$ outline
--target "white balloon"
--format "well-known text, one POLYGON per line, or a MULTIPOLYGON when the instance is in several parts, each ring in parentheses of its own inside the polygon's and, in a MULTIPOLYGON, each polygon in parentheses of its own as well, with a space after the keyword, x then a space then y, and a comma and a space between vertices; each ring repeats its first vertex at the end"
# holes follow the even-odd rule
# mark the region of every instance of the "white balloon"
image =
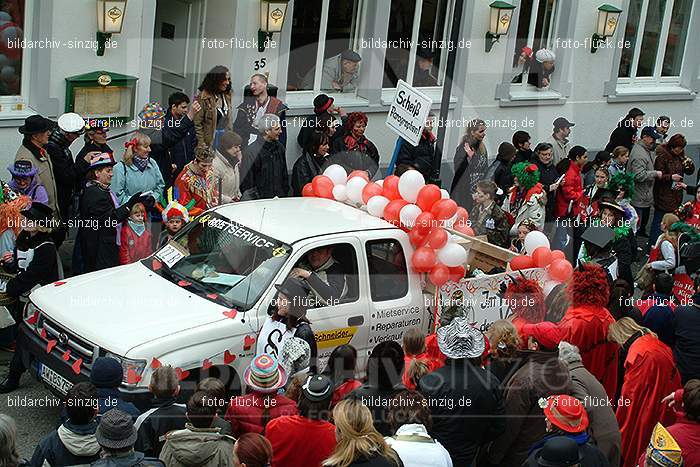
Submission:
POLYGON ((346 200, 348 198, 346 186, 342 184, 336 184, 333 188, 332 192, 334 199, 341 202, 346 200))
POLYGON ((550 244, 549 240, 546 235, 542 232, 538 231, 530 231, 526 236, 524 242, 524 246, 526 251, 528 255, 532 255, 535 249, 544 246, 550 249, 550 244))
POLYGON ((441 199, 449 199, 450 197, 450 196, 449 192, 445 189, 440 189, 441 195, 441 199))
POLYGON ((546 297, 550 294, 554 287, 555 287, 560 284, 558 281, 553 280, 549 280, 545 282, 543 289, 544 296, 546 297))
POLYGON ((399 215, 400 220, 401 224, 410 229, 414 227, 416 220, 417 216, 422 212, 421 208, 414 204, 408 204, 401 208, 399 215))
POLYGON ((347 197, 353 202, 358 203, 362 203, 362 191, 365 186, 368 182, 364 178, 360 177, 354 177, 347 181, 346 188, 347 197))
POLYGON ((448 242, 444 247, 437 251, 438 261, 449 267, 454 267, 465 264, 467 260, 467 252, 462 246, 456 243, 452 243, 448 242))
POLYGON ((332 164, 324 170, 323 174, 329 177, 333 181, 334 185, 345 185, 347 180, 347 173, 345 169, 341 166, 337 164, 332 164))
POLYGON ((403 199, 411 203, 415 203, 417 199, 418 193, 423 186, 425 186, 425 180, 422 174, 416 170, 408 170, 399 178, 398 189, 403 199))
POLYGON ((384 210, 389 201, 386 197, 379 195, 375 195, 368 200, 367 206, 367 210, 369 214, 375 217, 383 217, 384 210))

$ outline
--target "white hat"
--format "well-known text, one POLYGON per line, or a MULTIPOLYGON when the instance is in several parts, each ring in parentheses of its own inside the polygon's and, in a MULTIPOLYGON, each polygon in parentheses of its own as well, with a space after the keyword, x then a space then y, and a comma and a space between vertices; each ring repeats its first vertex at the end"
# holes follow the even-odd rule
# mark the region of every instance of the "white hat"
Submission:
POLYGON ((538 50, 535 55, 536 60, 541 63, 545 62, 546 61, 551 61, 551 62, 555 61, 556 57, 556 55, 551 50, 544 48, 539 50, 538 50))
POLYGON ((65 113, 60 116, 57 121, 59 128, 65 132, 70 133, 75 133, 82 134, 85 130, 85 120, 76 113, 71 112, 69 113, 65 113))

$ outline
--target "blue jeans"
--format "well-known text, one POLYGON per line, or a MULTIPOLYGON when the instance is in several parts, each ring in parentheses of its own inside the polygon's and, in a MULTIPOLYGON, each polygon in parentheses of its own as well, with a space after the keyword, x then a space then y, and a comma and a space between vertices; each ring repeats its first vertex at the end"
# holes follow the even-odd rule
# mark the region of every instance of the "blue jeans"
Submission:
POLYGON ((650 250, 655 244, 657 240, 661 233, 660 223, 663 217, 667 212, 655 208, 651 226, 650 228, 648 244, 647 245, 650 250))

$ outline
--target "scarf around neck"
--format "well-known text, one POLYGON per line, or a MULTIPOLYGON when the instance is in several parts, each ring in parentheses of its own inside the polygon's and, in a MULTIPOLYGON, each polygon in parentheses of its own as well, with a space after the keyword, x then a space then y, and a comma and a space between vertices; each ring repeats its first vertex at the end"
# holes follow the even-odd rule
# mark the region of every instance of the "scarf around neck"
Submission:
POLYGON ((138 157, 140 156, 135 156, 133 159, 133 163, 134 165, 139 171, 144 172, 147 168, 149 164, 150 158, 151 157, 144 158, 138 157))
POLYGON ((129 225, 136 235, 140 237, 145 231, 146 227, 144 222, 138 223, 130 219, 128 219, 128 223, 129 225))

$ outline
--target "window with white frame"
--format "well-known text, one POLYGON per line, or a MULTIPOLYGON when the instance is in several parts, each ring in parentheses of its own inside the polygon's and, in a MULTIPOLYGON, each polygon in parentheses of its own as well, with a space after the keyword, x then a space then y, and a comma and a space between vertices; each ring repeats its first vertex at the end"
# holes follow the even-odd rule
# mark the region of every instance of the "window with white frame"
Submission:
POLYGON ((0 2, 0 103, 7 104, 21 102, 21 96, 23 91, 22 78, 22 65, 26 58, 24 49, 21 44, 24 34, 25 0, 5 0, 0 2))
POLYGON ((519 85, 527 82, 527 74, 530 62, 535 59, 535 54, 539 49, 546 48, 551 50, 555 47, 558 6, 559 0, 521 0, 518 15, 518 23, 515 46, 512 62, 513 66, 513 84, 519 85), (523 50, 528 47, 531 51, 530 56, 523 50))
POLYGON ((623 48, 618 74, 618 84, 646 84, 679 82, 693 3, 693 0, 630 0, 624 39, 631 46, 623 48))
POLYGON ((383 87, 388 88, 396 87, 398 80, 403 80, 416 87, 437 86, 442 84, 449 48, 448 43, 450 23, 447 19, 453 6, 453 0, 391 0, 391 6, 384 68, 383 87))
POLYGON ((355 93, 359 77, 359 69, 363 62, 343 61, 340 54, 349 50, 361 55, 359 44, 362 32, 361 15, 365 0, 305 0, 294 2, 288 71, 287 91, 308 91, 332 93, 355 93))

